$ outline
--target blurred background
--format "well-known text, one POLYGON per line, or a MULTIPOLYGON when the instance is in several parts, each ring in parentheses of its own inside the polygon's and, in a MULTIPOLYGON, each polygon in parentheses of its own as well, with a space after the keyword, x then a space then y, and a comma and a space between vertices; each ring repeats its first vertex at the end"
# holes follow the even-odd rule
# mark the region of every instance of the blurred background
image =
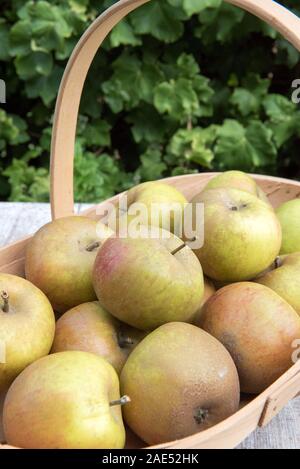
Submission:
MULTIPOLYGON (((300 107, 291 101, 293 79, 300 78, 299 53, 271 28, 244 11, 218 0, 152 0, 131 15, 114 29, 95 59, 85 87, 79 118, 75 165, 75 199, 81 202, 99 201, 141 182, 169 176, 204 171, 234 169, 300 179, 300 107)), ((46 1, 2 0, 0 8, 0 78, 6 82, 7 102, 0 105, 0 200, 46 202, 49 198, 49 157, 52 117, 59 84, 68 58, 82 33, 103 10, 115 2, 110 0, 72 0, 46 1)), ((299 0, 280 0, 284 5, 300 15, 299 0)))

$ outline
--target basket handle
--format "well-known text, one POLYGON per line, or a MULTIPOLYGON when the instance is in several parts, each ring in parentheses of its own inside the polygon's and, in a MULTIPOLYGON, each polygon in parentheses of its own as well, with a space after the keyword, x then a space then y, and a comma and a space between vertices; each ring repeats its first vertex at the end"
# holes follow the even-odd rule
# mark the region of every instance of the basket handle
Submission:
MULTIPOLYGON (((59 90, 55 111, 52 136, 50 173, 51 189, 51 206, 53 219, 71 215, 74 213, 73 181, 73 164, 77 122, 80 102, 84 83, 91 64, 97 51, 104 40, 113 28, 117 24, 129 13, 151 0, 120 0, 98 17, 87 30, 75 48, 67 65, 59 90)), ((272 0, 226 0, 227 2, 242 8, 264 20, 276 29, 300 51, 300 19, 284 7, 272 0)))

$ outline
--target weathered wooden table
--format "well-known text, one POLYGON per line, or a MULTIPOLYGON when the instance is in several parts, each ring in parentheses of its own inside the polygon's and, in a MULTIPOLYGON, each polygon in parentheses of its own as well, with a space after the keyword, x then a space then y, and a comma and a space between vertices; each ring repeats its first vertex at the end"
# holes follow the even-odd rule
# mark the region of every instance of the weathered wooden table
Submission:
MULTIPOLYGON (((298 398, 288 404, 285 408, 266 428, 257 430, 240 445, 238 449, 300 449, 300 398, 298 398)), ((44 224, 50 221, 50 209, 48 204, 1 203, 0 204, 0 247, 33 233, 44 224)), ((82 205, 77 205, 76 209, 80 212, 83 207, 82 205)))

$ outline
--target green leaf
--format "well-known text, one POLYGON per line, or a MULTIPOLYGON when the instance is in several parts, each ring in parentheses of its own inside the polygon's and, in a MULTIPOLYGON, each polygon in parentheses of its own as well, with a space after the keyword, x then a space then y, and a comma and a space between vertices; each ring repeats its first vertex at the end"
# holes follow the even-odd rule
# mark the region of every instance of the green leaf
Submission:
POLYGON ((270 94, 263 100, 263 106, 269 119, 268 127, 273 131, 276 144, 279 148, 285 143, 294 135, 300 134, 300 113, 297 109, 297 106, 289 100, 283 96, 278 94, 270 94))
POLYGON ((271 166, 275 164, 277 152, 275 145, 272 139, 272 132, 260 121, 252 121, 247 128, 244 127, 236 121, 232 120, 226 120, 223 125, 219 128, 217 136, 217 142, 214 149, 219 168, 223 170, 229 169, 238 169, 250 172, 255 170, 258 167, 271 166))
POLYGON ((270 85, 270 81, 266 79, 261 79, 258 75, 251 74, 242 81, 243 88, 241 87, 236 88, 233 93, 230 100, 231 104, 237 109, 241 116, 245 117, 251 115, 251 114, 258 115, 261 107, 262 101, 267 94, 270 85))
POLYGON ((31 38, 31 25, 29 21, 25 20, 24 21, 20 21, 13 26, 10 31, 9 40, 9 52, 11 56, 16 56, 21 57, 25 56, 29 54, 31 50, 30 44, 31 38))
POLYGON ((151 181, 159 179, 163 177, 164 172, 167 168, 166 164, 162 161, 162 153, 160 149, 156 147, 149 147, 145 153, 141 155, 140 160, 141 158, 141 165, 138 169, 135 176, 137 182, 146 181, 151 181))
POLYGON ((180 1, 183 3, 183 8, 189 17, 193 15, 194 14, 199 13, 208 8, 218 8, 222 5, 222 0, 187 0, 180 1))
POLYGON ((49 176, 47 168, 36 168, 30 165, 24 160, 13 159, 12 164, 4 171, 4 175, 8 178, 11 188, 10 201, 16 201, 26 202, 34 200, 37 202, 48 202, 49 198, 49 176))
POLYGON ((205 45, 217 41, 223 43, 232 39, 235 30, 244 18, 245 14, 243 10, 222 2, 220 8, 208 8, 202 11, 199 16, 199 21, 200 25, 195 32, 196 37, 200 37, 205 45))
POLYGON ((118 24, 112 31, 110 35, 110 41, 111 47, 118 47, 121 45, 126 45, 137 46, 142 44, 142 41, 135 35, 131 26, 129 22, 125 19, 118 24))
POLYGON ((53 58, 51 54, 42 52, 36 52, 27 56, 23 56, 15 58, 15 64, 17 72, 19 76, 22 80, 27 80, 32 78, 37 75, 49 76, 52 70, 53 66, 53 58))
POLYGON ((142 109, 138 108, 130 113, 127 120, 132 126, 131 128, 134 139, 136 143, 140 143, 144 141, 148 143, 159 142, 162 140, 165 133, 168 129, 168 126, 162 118, 152 106, 146 106, 142 109))
POLYGON ((9 27, 5 22, 4 20, 0 18, 0 61, 8 61, 10 57, 9 52, 9 27))
POLYGON ((152 0, 151 2, 145 5, 134 12, 131 17, 131 20, 136 34, 149 34, 158 39, 167 43, 172 43, 179 39, 182 35, 184 30, 182 20, 185 19, 185 15, 183 15, 182 11, 173 7, 167 3, 156 0, 152 0))
MULTIPOLYGON (((212 168, 211 164, 214 158, 212 147, 214 141, 216 137, 217 128, 214 125, 205 129, 199 128, 199 127, 192 129, 180 129, 172 138, 167 150, 168 154, 180 158, 184 157, 187 162, 192 162, 206 168, 212 168)), ((168 160, 170 161, 170 155, 168 160)))
POLYGON ((26 82, 25 89, 26 89, 26 93, 29 98, 34 98, 41 97, 45 105, 48 106, 56 99, 58 92, 60 82, 63 73, 63 69, 59 66, 55 65, 52 72, 49 76, 38 76, 26 82))

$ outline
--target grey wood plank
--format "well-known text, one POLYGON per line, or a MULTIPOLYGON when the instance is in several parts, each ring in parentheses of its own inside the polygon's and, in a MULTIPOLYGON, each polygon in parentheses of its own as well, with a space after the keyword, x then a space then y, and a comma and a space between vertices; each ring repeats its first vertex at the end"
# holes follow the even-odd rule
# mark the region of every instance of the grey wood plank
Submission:
MULTIPOLYGON (((297 398, 286 406, 281 412, 266 428, 258 429, 243 442, 238 448, 241 449, 300 449, 300 398, 297 398)), ((33 233, 44 224, 51 220, 49 204, 4 203, 0 203, 0 246, 2 246, 33 233)), ((77 204, 76 208, 77 214, 89 205, 84 204, 77 204)))

